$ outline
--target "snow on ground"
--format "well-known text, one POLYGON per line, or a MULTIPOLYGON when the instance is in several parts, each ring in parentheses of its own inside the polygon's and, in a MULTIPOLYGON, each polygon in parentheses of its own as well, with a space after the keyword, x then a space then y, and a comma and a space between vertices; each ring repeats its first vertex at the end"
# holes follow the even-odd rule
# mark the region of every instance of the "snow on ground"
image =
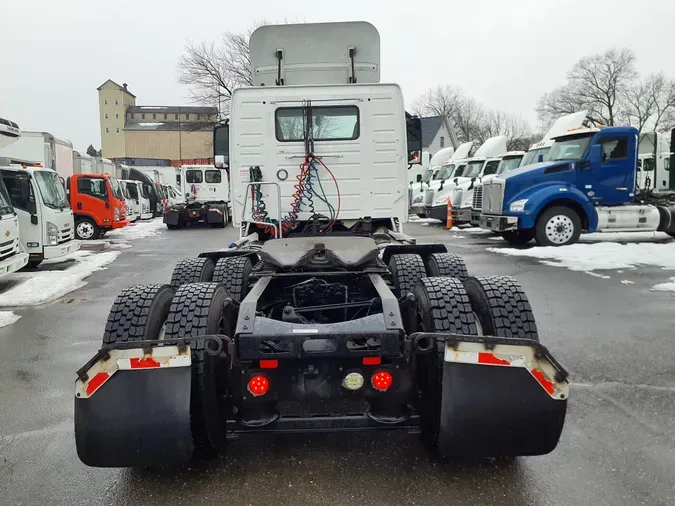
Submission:
POLYGON ((439 224, 443 223, 439 220, 430 218, 420 218, 416 216, 415 217, 411 216, 409 216, 409 222, 419 223, 424 224, 424 223, 429 224, 439 224))
POLYGON ((0 307, 12 307, 28 305, 37 305, 53 301, 87 284, 83 280, 96 271, 103 269, 120 255, 121 251, 114 251, 95 253, 85 250, 79 250, 63 258, 43 262, 41 269, 33 272, 18 272, 7 277, 11 280, 22 281, 0 294, 0 307), (62 270, 49 270, 44 268, 70 260, 75 260, 73 264, 62 270))
MULTIPOLYGON (((584 272, 598 277, 609 278, 609 276, 593 272, 599 270, 621 270, 636 269, 639 265, 660 267, 665 270, 675 270, 675 240, 664 243, 644 242, 623 244, 612 242, 604 242, 588 244, 577 244, 560 247, 535 247, 528 249, 498 248, 486 248, 489 251, 505 255, 535 258, 544 264, 557 267, 564 267, 574 271, 584 272)), ((653 288, 660 290, 675 290, 675 283, 664 283, 653 288)))
POLYGON ((150 236, 154 236, 159 235, 159 231, 166 228, 166 226, 163 222, 162 218, 157 218, 150 221, 138 222, 130 224, 126 227, 108 232, 103 240, 132 240, 144 238, 150 236))
POLYGON ((10 311, 0 311, 0 327, 4 327, 12 324, 19 320, 22 317, 17 315, 10 311))
POLYGON ((654 291, 670 291, 675 292, 675 277, 671 277, 669 282, 667 282, 655 285, 652 289, 654 291))

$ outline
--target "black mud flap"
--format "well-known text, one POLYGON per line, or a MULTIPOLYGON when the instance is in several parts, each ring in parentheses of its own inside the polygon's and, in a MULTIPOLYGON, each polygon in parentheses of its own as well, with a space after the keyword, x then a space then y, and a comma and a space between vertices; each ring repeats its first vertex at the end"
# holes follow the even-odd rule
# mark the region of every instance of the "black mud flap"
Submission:
POLYGON ((173 209, 169 209, 165 211, 163 218, 163 222, 168 225, 178 225, 180 216, 180 211, 173 209))
POLYGON ((488 349, 477 343, 454 343, 454 348, 447 344, 443 369, 439 449, 442 455, 450 457, 507 457, 549 454, 557 446, 564 423, 569 392, 565 372, 541 352, 543 346, 513 345, 498 345, 488 349))
MULTIPOLYGON (((84 464, 95 467, 153 467, 179 464, 189 460, 193 454, 193 444, 190 427, 190 408, 191 366, 187 365, 123 370, 104 365, 119 361, 114 349, 112 358, 96 362, 85 377, 76 383, 75 411, 75 437, 78 456, 84 464)), ((136 364, 148 364, 148 359, 137 359, 136 364)))
POLYGON ((224 222, 224 217, 222 210, 218 210, 214 209, 208 209, 206 216, 206 220, 208 224, 216 224, 224 222))

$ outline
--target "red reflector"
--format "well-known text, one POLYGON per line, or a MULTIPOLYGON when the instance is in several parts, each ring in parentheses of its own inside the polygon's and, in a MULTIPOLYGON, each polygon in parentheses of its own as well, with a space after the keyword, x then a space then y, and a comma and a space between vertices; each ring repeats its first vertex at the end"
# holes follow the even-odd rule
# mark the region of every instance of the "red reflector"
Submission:
POLYGON ((150 357, 145 357, 141 358, 130 358, 130 365, 131 369, 150 368, 156 368, 160 367, 160 363, 150 357))
POLYGON ((381 357, 363 357, 362 361, 363 365, 380 365, 381 363, 381 357))
POLYGON ((508 361, 501 359, 490 353, 480 352, 478 354, 478 363, 481 364, 499 365, 506 366, 510 366, 510 363, 508 361))
POLYGON ((269 388, 269 380, 265 376, 261 375, 255 375, 249 380, 248 385, 248 389, 254 396, 258 396, 266 394, 269 388))
POLYGON ((379 371, 373 375, 371 381, 374 388, 381 391, 385 391, 390 388, 393 382, 393 377, 389 372, 385 371, 379 371))
POLYGON ((531 374, 546 391, 550 395, 555 395, 555 387, 552 381, 548 380, 542 371, 537 369, 532 369, 531 374))
POLYGON ((89 381, 86 388, 86 392, 89 397, 91 395, 110 378, 110 374, 106 372, 99 372, 89 381))
POLYGON ((275 360, 260 360, 259 363, 260 368, 265 369, 274 369, 278 367, 278 360, 274 359, 275 360))

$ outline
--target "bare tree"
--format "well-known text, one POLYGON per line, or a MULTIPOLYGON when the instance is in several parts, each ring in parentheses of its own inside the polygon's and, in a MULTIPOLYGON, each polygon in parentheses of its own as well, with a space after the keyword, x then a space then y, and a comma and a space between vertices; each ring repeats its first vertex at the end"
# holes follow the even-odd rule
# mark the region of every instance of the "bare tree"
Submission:
POLYGON ((258 21, 244 33, 236 32, 226 32, 219 44, 213 42, 187 43, 185 49, 185 54, 180 57, 177 66, 179 83, 188 85, 190 97, 194 102, 218 107, 220 116, 226 115, 229 111, 229 104, 234 87, 252 85, 250 53, 248 43, 251 33, 260 26, 265 25, 266 21, 258 21))
POLYGON ((589 115, 594 121, 607 125, 615 125, 622 115, 621 108, 622 95, 629 85, 633 83, 637 76, 635 69, 635 57, 631 49, 610 49, 604 53, 585 57, 578 61, 567 74, 568 81, 566 85, 545 95, 540 99, 537 109, 542 119, 548 119, 584 109, 589 109, 589 115))
POLYGON ((460 87, 450 85, 441 85, 430 89, 421 96, 413 105, 413 111, 420 116, 445 116, 452 119, 456 113, 457 109, 464 98, 464 94, 460 87))
POLYGON ((489 138, 502 135, 506 136, 507 146, 507 150, 527 150, 531 144, 530 140, 532 136, 531 128, 528 122, 520 116, 495 110, 489 110, 484 114, 482 126, 478 140, 483 143, 489 138))

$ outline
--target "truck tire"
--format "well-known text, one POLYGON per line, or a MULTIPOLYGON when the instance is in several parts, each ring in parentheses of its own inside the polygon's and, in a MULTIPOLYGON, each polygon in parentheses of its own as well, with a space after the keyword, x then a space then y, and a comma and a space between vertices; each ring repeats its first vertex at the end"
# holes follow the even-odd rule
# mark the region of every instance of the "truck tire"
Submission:
POLYGON ((426 272, 429 277, 450 277, 465 281, 469 277, 466 265, 462 258, 458 255, 451 253, 431 253, 426 261, 426 272))
MULTIPOLYGON (((461 281, 454 278, 440 277, 420 279, 413 292, 416 297, 418 319, 418 330, 425 332, 442 332, 467 335, 479 335, 473 311, 467 294, 461 281)), ((442 413, 443 373, 445 346, 439 342, 436 348, 427 354, 416 356, 416 369, 419 398, 418 410, 420 417, 421 436, 426 446, 436 454, 440 451, 439 445, 440 425, 442 413)))
POLYGON ((168 285, 137 285, 124 289, 116 298, 109 313, 105 328, 103 339, 104 344, 133 341, 161 339, 165 323, 174 294, 174 290, 168 285))
POLYGON ((412 293, 417 282, 421 279, 426 277, 426 270, 422 258, 416 254, 399 254, 391 256, 388 266, 392 276, 392 280, 398 296, 400 297, 408 293, 412 293))
POLYGON ((212 280, 214 274, 215 266, 213 262, 210 258, 203 258, 187 258, 180 261, 173 270, 170 286, 176 290, 179 286, 189 283, 208 282, 212 280))
POLYGON ((561 246, 573 244, 577 242, 581 233, 581 219, 577 213, 571 208, 563 206, 557 206, 544 210, 537 219, 534 238, 539 246, 561 246))
MULTIPOLYGON (((222 358, 206 352, 204 342, 195 342, 191 345, 192 373, 192 386, 190 402, 190 414, 192 434, 197 456, 216 456, 225 446, 225 425, 228 410, 226 381, 228 369, 222 358)), ((228 295, 224 287, 218 283, 192 283, 181 286, 176 292, 170 307, 166 325, 166 338, 184 338, 225 333, 224 328, 230 326, 225 309, 225 301, 228 295)))
POLYGON ((87 217, 78 217, 75 222, 75 235, 77 239, 82 240, 87 240, 98 239, 100 232, 99 228, 95 222, 91 219, 87 217))
POLYGON ((223 285, 231 298, 237 301, 242 301, 248 292, 248 281, 252 268, 252 264, 249 258, 244 256, 230 257, 219 259, 215 266, 212 281, 223 285))
POLYGON ((507 242, 514 245, 522 245, 526 244, 531 241, 534 237, 535 231, 532 229, 523 229, 525 230, 511 231, 507 231, 500 234, 503 239, 507 242))
POLYGON ((507 276, 483 276, 469 278, 464 285, 474 312, 479 322, 483 335, 489 335, 498 337, 528 339, 539 342, 539 338, 534 315, 528 298, 521 286, 514 278, 507 276))

